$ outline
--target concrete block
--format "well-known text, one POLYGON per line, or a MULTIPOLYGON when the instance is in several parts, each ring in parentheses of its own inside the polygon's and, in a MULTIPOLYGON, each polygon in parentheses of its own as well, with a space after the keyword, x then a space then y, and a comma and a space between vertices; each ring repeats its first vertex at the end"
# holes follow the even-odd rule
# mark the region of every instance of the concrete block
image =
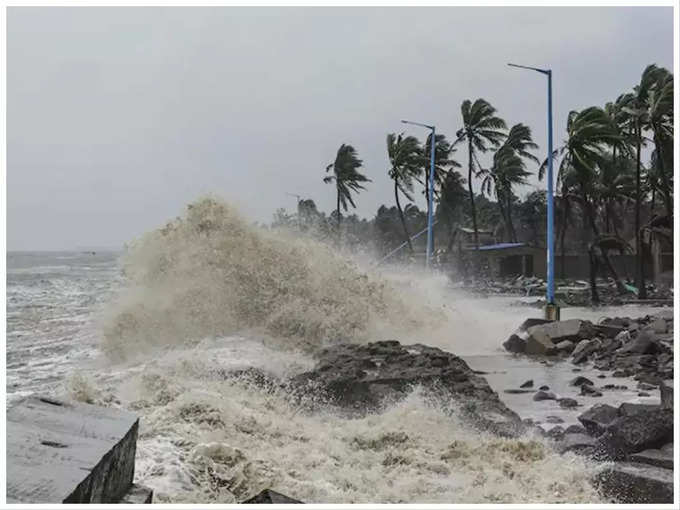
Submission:
POLYGON ((125 411, 44 397, 29 397, 7 411, 7 503, 116 503, 127 493, 133 482, 138 424, 137 416, 125 411))
POLYGON ((137 484, 133 484, 129 490, 118 503, 121 504, 152 504, 153 491, 151 488, 141 485, 137 484))

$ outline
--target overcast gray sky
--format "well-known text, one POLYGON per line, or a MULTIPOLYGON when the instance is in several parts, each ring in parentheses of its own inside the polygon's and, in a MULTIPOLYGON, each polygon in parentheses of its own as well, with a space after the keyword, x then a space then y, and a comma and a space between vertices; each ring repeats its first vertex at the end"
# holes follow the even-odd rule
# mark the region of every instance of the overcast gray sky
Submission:
MULTIPOLYGON (((385 134, 403 129, 400 118, 432 123, 451 138, 460 126, 460 103, 465 99, 486 98, 509 124, 524 122, 531 127, 543 155, 546 145, 545 79, 539 74, 509 69, 505 64, 510 61, 554 69, 555 143, 562 141, 567 111, 605 103, 633 86, 649 62, 673 69, 673 15, 671 7, 625 8, 511 8, 18 8, 8 10, 8 86, 7 247, 11 250, 117 246, 181 213, 186 203, 207 192, 217 193, 237 205, 248 219, 268 222, 277 207, 295 208, 295 200, 286 191, 314 199, 321 210, 333 209, 335 190, 321 180, 340 143, 354 144, 373 183, 357 199, 359 216, 372 217, 380 203, 393 204, 393 192, 387 177, 385 134)), ((468 164, 464 151, 459 151, 458 162, 468 164)), ((408 132, 423 138, 426 133, 415 128, 408 132)))

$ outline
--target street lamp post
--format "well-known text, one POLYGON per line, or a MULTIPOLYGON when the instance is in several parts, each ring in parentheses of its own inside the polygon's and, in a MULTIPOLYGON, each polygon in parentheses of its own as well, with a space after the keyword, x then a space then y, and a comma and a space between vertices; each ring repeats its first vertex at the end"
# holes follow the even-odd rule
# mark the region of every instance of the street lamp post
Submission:
POLYGON ((554 301, 554 210, 553 187, 553 133, 552 110, 552 69, 543 69, 509 63, 508 66, 536 71, 547 76, 548 80, 548 157, 547 200, 547 271, 546 308, 545 313, 547 319, 555 320, 559 320, 559 308, 554 301))
POLYGON ((429 181, 428 206, 427 242, 426 251, 426 267, 429 267, 430 263, 430 259, 433 251, 433 239, 432 235, 433 223, 433 207, 434 185, 435 152, 436 137, 435 136, 435 126, 405 120, 401 120, 402 123, 415 125, 431 129, 431 155, 429 181))

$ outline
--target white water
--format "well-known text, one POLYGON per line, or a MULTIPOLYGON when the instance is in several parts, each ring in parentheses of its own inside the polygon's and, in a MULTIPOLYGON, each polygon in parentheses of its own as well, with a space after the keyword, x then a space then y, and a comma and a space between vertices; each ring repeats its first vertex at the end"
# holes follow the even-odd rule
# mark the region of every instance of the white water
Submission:
MULTIPOLYGON (((456 410, 449 405, 426 401, 418 391, 383 413, 360 419, 341 418, 327 413, 307 414, 280 394, 268 394, 243 382, 224 379, 225 370, 253 366, 282 378, 311 368, 314 349, 337 340, 358 342, 394 338, 406 343, 422 342, 462 355, 497 355, 501 341, 533 310, 509 307, 507 298, 471 299, 455 293, 444 277, 401 268, 370 269, 336 255, 331 249, 314 242, 248 227, 231 208, 213 200, 196 203, 186 216, 136 242, 123 262, 127 285, 112 303, 101 308, 96 300, 88 306, 88 336, 69 344, 69 362, 45 355, 45 373, 59 367, 63 384, 23 384, 22 378, 8 379, 8 392, 17 396, 32 391, 64 392, 80 400, 137 410, 141 417, 136 479, 154 488, 157 502, 237 502, 269 487, 307 502, 463 502, 601 502, 587 480, 598 467, 572 455, 557 456, 540 439, 502 440, 467 428, 456 417, 456 410), (82 351, 88 355, 72 358, 70 353, 82 351)), ((13 341, 18 353, 16 373, 42 374, 31 341, 19 334, 13 341)), ((615 309, 615 315, 641 315, 644 311, 615 309)), ((108 295, 110 290, 90 289, 94 296, 108 295)), ((565 311, 585 318, 582 310, 565 311)), ((17 321, 24 328, 31 330, 27 321, 17 321)), ((18 306, 16 314, 30 314, 18 306)), ((56 293, 53 302, 65 299, 56 293)))

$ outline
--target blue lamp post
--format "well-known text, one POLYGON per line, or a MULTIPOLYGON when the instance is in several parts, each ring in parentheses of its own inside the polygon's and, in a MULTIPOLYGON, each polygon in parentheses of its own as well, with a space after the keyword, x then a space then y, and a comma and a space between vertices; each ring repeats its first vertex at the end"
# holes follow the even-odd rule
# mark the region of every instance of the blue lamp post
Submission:
POLYGON ((433 250, 432 239, 433 217, 433 207, 434 185, 435 152, 436 139, 435 136, 435 126, 405 120, 401 120, 402 123, 415 125, 431 129, 431 161, 429 179, 428 208, 427 238, 426 257, 426 267, 429 267, 431 257, 433 250))
POLYGON ((548 80, 548 165, 547 192, 547 280, 548 278, 546 293, 546 319, 559 320, 559 309, 554 301, 554 235, 553 231, 554 225, 553 173, 553 159, 552 155, 553 151, 552 92, 552 69, 543 69, 508 63, 508 66, 536 71, 547 76, 548 80))

